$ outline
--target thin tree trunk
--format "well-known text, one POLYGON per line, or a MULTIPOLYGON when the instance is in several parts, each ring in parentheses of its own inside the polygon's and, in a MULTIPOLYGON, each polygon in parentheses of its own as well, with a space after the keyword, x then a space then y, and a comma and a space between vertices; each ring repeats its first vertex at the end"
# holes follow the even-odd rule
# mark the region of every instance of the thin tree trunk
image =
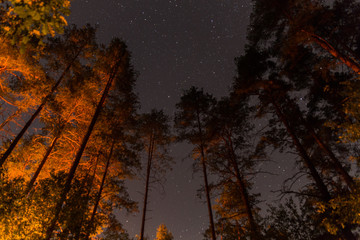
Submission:
POLYGON ((233 143, 231 137, 228 136, 227 143, 229 150, 231 154, 231 163, 234 169, 240 194, 245 205, 245 209, 246 213, 249 223, 252 235, 251 234, 251 239, 256 239, 257 231, 257 227, 254 220, 252 212, 252 210, 249 199, 249 195, 242 176, 237 162, 237 158, 233 147, 233 143))
POLYGON ((47 95, 42 101, 40 105, 30 118, 26 123, 22 129, 12 142, 8 149, 6 151, 2 156, 0 160, 0 169, 8 157, 16 146, 19 141, 25 133, 32 123, 34 121, 53 94, 57 89, 61 82, 65 76, 65 75, 70 69, 70 68, 77 58, 81 52, 84 46, 83 45, 68 65, 51 90, 47 95))
MULTIPOLYGON (((108 169, 110 164, 111 156, 112 158, 113 150, 115 145, 115 141, 113 141, 110 151, 107 161, 103 176, 101 184, 97 195, 95 200, 95 204, 93 209, 89 224, 90 228, 92 226, 94 221, 98 206, 100 202, 101 197, 105 182, 107 173, 108 173, 108 169)), ((90 235, 90 231, 87 231, 87 235, 86 235, 85 239, 88 240, 90 235)))
POLYGON ((315 182, 317 187, 320 192, 322 197, 321 198, 327 202, 331 199, 331 197, 326 186, 322 180, 311 159, 303 147, 292 128, 290 126, 286 118, 280 109, 278 105, 271 95, 270 97, 271 101, 271 102, 275 108, 276 113, 280 120, 284 125, 288 133, 292 139, 295 146, 303 160, 306 166, 309 170, 312 177, 315 182))
MULTIPOLYGON (((83 209, 87 209, 85 210, 86 212, 89 204, 90 195, 93 185, 93 184, 95 177, 98 163, 100 152, 96 157, 93 173, 92 174, 89 183, 88 182, 87 193, 86 198, 85 198, 87 202, 86 203, 86 207, 83 209)), ((79 240, 81 236, 81 230, 83 225, 85 213, 84 213, 81 218, 81 220, 79 224, 78 230, 75 234, 74 240, 79 240)))
POLYGON ((27 195, 31 190, 37 178, 46 162, 56 144, 57 140, 61 137, 62 132, 64 129, 68 121, 71 116, 72 112, 68 115, 67 120, 64 120, 60 126, 56 134, 56 136, 53 140, 51 144, 48 148, 41 162, 33 176, 29 183, 25 192, 25 195, 27 195))
POLYGON ((60 195, 60 198, 56 205, 55 209, 55 213, 47 230, 45 240, 50 240, 58 218, 67 195, 71 188, 71 182, 75 175, 75 172, 82 156, 82 155, 93 129, 102 109, 103 103, 104 103, 114 79, 120 66, 122 55, 121 55, 115 66, 111 75, 110 76, 104 91, 94 114, 91 122, 89 126, 86 134, 83 139, 74 161, 69 172, 64 188, 60 195))
POLYGON ((146 183, 145 190, 144 199, 142 215, 141 229, 140 236, 140 240, 143 240, 144 238, 144 232, 146 217, 147 205, 148 199, 149 185, 151 170, 152 160, 153 156, 154 144, 154 138, 153 134, 151 134, 149 142, 148 158, 147 165, 146 183))
POLYGON ((33 176, 28 184, 24 194, 27 195, 28 195, 32 188, 37 178, 46 162, 51 153, 53 149, 56 144, 57 140, 60 138, 60 134, 53 139, 53 140, 51 144, 48 148, 41 162, 33 176))
POLYGON ((355 191, 356 190, 355 183, 353 179, 346 170, 345 170, 340 161, 331 150, 322 140, 319 135, 315 132, 314 128, 307 122, 299 111, 298 110, 300 118, 304 125, 310 133, 315 140, 319 147, 329 156, 332 161, 334 167, 337 172, 343 180, 351 190, 351 191, 355 191))
POLYGON ((210 195, 210 191, 208 183, 207 175, 207 171, 206 167, 205 158, 204 148, 203 139, 202 128, 200 120, 199 112, 197 110, 197 117, 198 129, 201 140, 200 146, 201 156, 201 161, 203 173, 205 188, 206 197, 207 201, 207 205, 209 217, 210 225, 212 240, 216 240, 216 236, 214 223, 212 209, 210 195))

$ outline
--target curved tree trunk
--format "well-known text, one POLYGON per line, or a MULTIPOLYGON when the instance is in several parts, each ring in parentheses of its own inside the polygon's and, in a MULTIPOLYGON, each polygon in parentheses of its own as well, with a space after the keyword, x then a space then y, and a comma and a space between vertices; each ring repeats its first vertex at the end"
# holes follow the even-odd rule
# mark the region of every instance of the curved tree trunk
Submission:
POLYGON ((319 36, 313 33, 310 33, 304 30, 300 30, 309 36, 312 40, 334 57, 341 61, 344 64, 351 69, 357 74, 360 75, 360 65, 355 61, 351 58, 342 54, 336 49, 327 41, 319 36))
MULTIPOLYGON (((318 35, 314 33, 312 33, 304 29, 300 29, 300 32, 304 33, 306 35, 315 43, 330 54, 331 55, 340 61, 355 72, 356 74, 360 75, 360 67, 359 63, 355 59, 356 56, 352 56, 355 58, 349 57, 339 52, 330 42, 318 35)), ((289 21, 294 22, 294 20, 289 13, 284 10, 281 2, 277 1, 275 1, 275 3, 281 10, 282 8, 282 12, 289 21)))

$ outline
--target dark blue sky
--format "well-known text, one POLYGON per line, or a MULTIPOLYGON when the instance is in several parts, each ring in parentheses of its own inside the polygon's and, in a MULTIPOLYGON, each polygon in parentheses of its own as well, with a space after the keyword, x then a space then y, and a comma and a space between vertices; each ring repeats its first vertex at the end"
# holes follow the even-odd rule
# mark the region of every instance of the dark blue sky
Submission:
MULTIPOLYGON (((87 23, 99 25, 98 38, 99 42, 107 44, 113 37, 119 37, 126 41, 132 56, 134 67, 139 73, 136 90, 138 94, 142 107, 141 111, 147 112, 152 108, 163 109, 171 116, 183 90, 195 85, 218 97, 226 95, 229 89, 235 73, 234 58, 242 54, 246 38, 246 31, 252 7, 249 0, 136 0, 74 0, 72 4, 72 13, 69 18, 69 23, 75 23, 80 26, 87 23)), ((196 197, 196 191, 201 187, 202 177, 200 173, 192 174, 192 160, 187 157, 192 149, 188 146, 182 144, 171 147, 176 163, 173 167, 173 171, 168 173, 164 197, 156 189, 150 193, 150 201, 145 233, 152 240, 157 228, 161 223, 165 223, 176 239, 197 240, 202 239, 202 234, 209 225, 205 204, 196 197)), ((121 216, 121 221, 132 237, 140 232, 141 214, 133 216, 121 216)), ((128 183, 130 195, 135 199, 141 201, 144 184, 140 181, 133 181, 128 183)), ((263 183, 255 184, 254 191, 274 190, 274 184, 267 182, 268 175, 262 175, 263 183)), ((281 165, 276 164, 269 167, 281 173, 285 168, 281 165)))

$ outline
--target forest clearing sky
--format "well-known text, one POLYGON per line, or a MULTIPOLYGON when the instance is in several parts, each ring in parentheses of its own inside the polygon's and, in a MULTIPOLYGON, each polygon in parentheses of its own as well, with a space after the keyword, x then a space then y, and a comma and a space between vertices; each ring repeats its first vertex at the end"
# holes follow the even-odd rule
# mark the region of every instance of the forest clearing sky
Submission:
MULTIPOLYGON (((135 70, 139 73, 136 90, 139 96, 142 112, 148 112, 151 108, 162 109, 168 114, 172 115, 183 91, 191 86, 196 86, 201 88, 217 97, 226 95, 231 85, 235 72, 234 58, 240 56, 243 52, 246 40, 246 32, 252 8, 250 0, 123 0, 73 0, 71 8, 72 12, 67 22, 81 26, 87 24, 98 25, 98 41, 106 44, 114 37, 122 38, 127 44, 132 54, 132 59, 135 70)), ((202 239, 202 235, 209 224, 204 199, 200 200, 196 195, 201 183, 201 173, 192 173, 192 160, 187 157, 192 149, 184 144, 172 146, 173 157, 176 163, 168 174, 163 196, 155 188, 150 194, 150 203, 145 232, 149 239, 153 239, 157 228, 161 223, 165 223, 176 239, 197 240, 202 239)), ((121 220, 131 237, 140 232, 141 214, 134 216, 121 216, 121 220)), ((144 183, 136 181, 128 183, 130 195, 141 203, 144 183)), ((279 183, 274 186, 266 181, 266 175, 261 175, 261 181, 255 182, 254 192, 260 192, 279 189, 279 183)), ((286 166, 272 164, 271 167, 280 172, 286 171, 286 166)))

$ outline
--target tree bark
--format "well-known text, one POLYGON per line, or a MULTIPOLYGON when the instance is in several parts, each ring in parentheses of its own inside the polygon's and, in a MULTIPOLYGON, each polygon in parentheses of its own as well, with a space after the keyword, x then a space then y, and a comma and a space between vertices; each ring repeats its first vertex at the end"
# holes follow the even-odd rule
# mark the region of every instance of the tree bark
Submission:
POLYGON ((55 213, 48 228, 47 228, 45 240, 50 240, 58 218, 67 195, 71 188, 71 182, 75 175, 76 170, 86 146, 87 142, 89 139, 98 117, 99 117, 103 105, 110 89, 110 88, 120 66, 122 55, 121 55, 118 60, 110 76, 101 98, 98 104, 95 112, 86 134, 83 139, 74 161, 69 172, 64 188, 60 195, 60 198, 56 205, 55 209, 55 213))

